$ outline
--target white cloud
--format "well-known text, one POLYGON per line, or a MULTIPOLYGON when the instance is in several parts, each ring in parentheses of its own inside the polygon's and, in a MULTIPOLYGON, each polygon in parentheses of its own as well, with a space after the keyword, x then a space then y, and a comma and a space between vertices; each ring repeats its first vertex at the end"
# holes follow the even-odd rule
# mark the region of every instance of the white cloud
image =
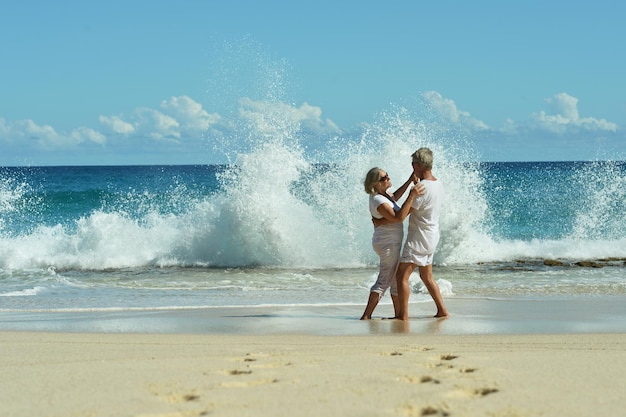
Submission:
MULTIPOLYGON (((177 96, 162 101, 157 108, 140 107, 125 115, 99 116, 101 132, 84 126, 61 133, 49 125, 40 125, 32 120, 7 121, 0 117, 0 156, 10 163, 20 162, 24 157, 35 158, 40 150, 43 159, 51 161, 74 150, 76 155, 90 155, 88 145, 103 145, 111 158, 121 155, 135 155, 138 162, 148 153, 161 161, 176 157, 178 161, 201 160, 211 140, 222 153, 225 141, 232 140, 234 145, 228 149, 239 151, 246 136, 240 129, 250 128, 253 135, 265 135, 269 138, 301 141, 309 149, 322 149, 328 146, 328 137, 343 133, 332 120, 323 117, 321 108, 305 102, 299 106, 277 101, 258 101, 245 97, 239 101, 239 113, 229 121, 214 113, 208 113, 201 104, 186 96, 177 96)), ((623 136, 617 125, 604 119, 581 116, 578 107, 578 99, 565 93, 555 95, 546 100, 547 108, 521 121, 508 119, 498 128, 489 126, 457 107, 456 103, 434 90, 422 94, 424 101, 444 122, 442 126, 463 130, 489 153, 499 148, 507 158, 509 150, 503 143, 516 144, 534 141, 537 155, 535 159, 560 157, 560 150, 575 142, 581 148, 623 149, 623 145, 615 144, 623 136), (555 155, 548 155, 551 148, 555 155)), ((96 159, 102 152, 92 153, 96 159)))
POLYGON ((148 137, 155 139, 177 139, 181 137, 180 124, 176 119, 153 109, 147 108, 137 108, 134 113, 134 118, 136 133, 148 137))
POLYGON ((423 100, 444 120, 452 124, 475 132, 484 131, 489 131, 511 135, 515 135, 523 132, 534 131, 540 131, 553 134, 574 133, 583 131, 594 132, 600 131, 611 132, 616 132, 618 128, 617 124, 610 122, 605 119, 598 119, 591 117, 581 117, 578 108, 578 98, 571 96, 566 93, 557 94, 545 100, 549 106, 549 110, 531 114, 529 119, 524 121, 515 121, 508 118, 500 128, 491 128, 480 120, 471 117, 470 113, 460 110, 452 99, 446 98, 436 91, 429 91, 422 94, 423 100))
POLYGON ((623 155, 624 144, 623 135, 617 124, 601 119, 590 117, 581 117, 578 107, 579 99, 566 93, 559 93, 545 100, 547 104, 546 110, 531 114, 525 120, 517 121, 508 118, 502 126, 475 136, 475 143, 483 150, 486 160, 586 160, 604 155, 623 155))
POLYGON ((604 119, 598 119, 590 117, 580 117, 578 109, 578 99, 565 93, 561 93, 545 100, 551 106, 551 113, 547 113, 543 111, 531 115, 531 122, 530 127, 556 133, 564 133, 583 130, 592 131, 606 131, 615 132, 617 129, 617 125, 604 119))
POLYGON ((72 131, 70 135, 77 143, 81 143, 87 141, 96 143, 101 145, 106 143, 106 137, 101 133, 90 128, 82 127, 72 131))
POLYGON ((165 140, 178 142, 182 139, 199 139, 207 129, 221 120, 220 116, 216 114, 211 114, 204 110, 201 104, 186 96, 172 97, 168 100, 163 100, 160 105, 160 110, 144 107, 135 109, 129 116, 100 116, 99 121, 110 132, 124 137, 133 136, 141 136, 159 140, 165 140))
POLYGON ((569 95, 565 93, 561 93, 545 100, 549 104, 551 105, 556 114, 562 115, 566 118, 572 120, 579 120, 579 113, 577 107, 578 99, 569 95))
POLYGON ((82 127, 74 129, 68 133, 61 133, 56 131, 52 126, 46 125, 39 125, 32 120, 28 119, 11 122, 7 122, 0 118, 0 141, 14 144, 30 146, 33 145, 46 149, 63 148, 69 148, 85 142, 91 142, 103 145, 106 141, 106 137, 100 133, 90 128, 82 127))
POLYGON ((202 108, 201 104, 186 96, 173 97, 168 100, 162 101, 161 106, 164 112, 178 120, 185 131, 190 132, 203 132, 212 125, 218 123, 221 118, 218 114, 210 114, 202 108))
POLYGON ((321 119, 322 112, 321 108, 304 103, 299 107, 295 107, 286 103, 280 102, 275 102, 255 101, 249 98, 244 98, 240 100, 240 116, 254 125, 258 132, 266 134, 279 135, 291 134, 300 130, 304 130, 315 133, 327 133, 332 132, 336 133, 340 131, 337 125, 330 119, 321 119))
POLYGON ((59 160, 84 163, 88 158, 98 158, 89 150, 88 145, 106 146, 106 152, 109 158, 122 154, 126 157, 136 152, 136 160, 140 161, 148 153, 158 160, 166 160, 170 158, 194 158, 196 162, 204 150, 203 134, 221 121, 220 115, 209 113, 203 109, 201 104, 186 96, 178 96, 162 101, 157 109, 144 107, 135 109, 129 115, 103 115, 99 117, 100 129, 81 127, 63 132, 50 125, 41 125, 32 120, 7 121, 0 117, 0 158, 7 164, 21 163, 25 159, 54 164, 59 160))
POLYGON ((126 122, 117 116, 100 116, 99 119, 100 123, 113 133, 124 135, 129 135, 135 132, 135 126, 131 123, 126 122))
POLYGON ((437 114, 445 120, 460 127, 472 130, 487 130, 488 126, 483 121, 471 117, 470 113, 459 110, 456 104, 453 100, 443 97, 439 92, 433 91, 429 91, 422 94, 422 97, 429 106, 437 112, 437 114))

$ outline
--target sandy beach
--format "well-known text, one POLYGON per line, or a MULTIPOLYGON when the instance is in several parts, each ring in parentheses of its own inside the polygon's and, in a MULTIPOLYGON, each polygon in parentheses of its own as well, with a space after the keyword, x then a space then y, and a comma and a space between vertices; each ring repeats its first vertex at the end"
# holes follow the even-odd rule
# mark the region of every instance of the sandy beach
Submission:
POLYGON ((618 415, 626 405, 626 334, 527 334, 447 335, 403 333, 337 336, 302 334, 129 334, 22 332, 0 331, 0 415, 9 417, 131 416, 135 417, 260 416, 560 416, 618 415))

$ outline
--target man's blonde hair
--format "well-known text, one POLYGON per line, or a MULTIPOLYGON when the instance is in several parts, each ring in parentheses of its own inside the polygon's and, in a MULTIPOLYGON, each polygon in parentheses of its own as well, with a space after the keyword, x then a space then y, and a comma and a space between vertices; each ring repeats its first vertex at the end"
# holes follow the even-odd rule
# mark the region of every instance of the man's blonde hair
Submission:
POLYGON ((423 147, 420 148, 411 155, 413 163, 418 163, 422 169, 427 170, 431 170, 433 165, 433 153, 429 148, 423 147))

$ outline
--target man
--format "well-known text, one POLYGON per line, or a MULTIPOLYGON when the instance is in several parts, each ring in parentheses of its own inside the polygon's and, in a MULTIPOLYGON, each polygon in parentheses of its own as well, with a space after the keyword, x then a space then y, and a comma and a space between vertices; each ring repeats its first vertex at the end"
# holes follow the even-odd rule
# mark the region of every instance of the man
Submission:
POLYGON ((429 148, 420 148, 411 155, 414 174, 424 186, 424 194, 414 199, 410 209, 408 233, 396 275, 399 303, 399 313, 397 319, 408 321, 408 304, 410 292, 409 279, 416 266, 419 270, 419 275, 437 306, 437 314, 433 317, 446 317, 448 313, 445 306, 438 286, 433 277, 432 268, 433 257, 440 237, 439 224, 439 218, 444 196, 443 185, 432 175, 433 153, 429 148))

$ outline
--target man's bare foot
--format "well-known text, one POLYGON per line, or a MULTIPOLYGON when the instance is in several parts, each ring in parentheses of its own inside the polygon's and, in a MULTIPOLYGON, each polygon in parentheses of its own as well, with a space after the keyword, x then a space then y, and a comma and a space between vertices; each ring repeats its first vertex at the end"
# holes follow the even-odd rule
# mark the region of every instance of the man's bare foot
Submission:
POLYGON ((446 312, 440 313, 441 312, 437 312, 437 314, 432 317, 437 318, 447 318, 449 315, 446 310, 446 312))

